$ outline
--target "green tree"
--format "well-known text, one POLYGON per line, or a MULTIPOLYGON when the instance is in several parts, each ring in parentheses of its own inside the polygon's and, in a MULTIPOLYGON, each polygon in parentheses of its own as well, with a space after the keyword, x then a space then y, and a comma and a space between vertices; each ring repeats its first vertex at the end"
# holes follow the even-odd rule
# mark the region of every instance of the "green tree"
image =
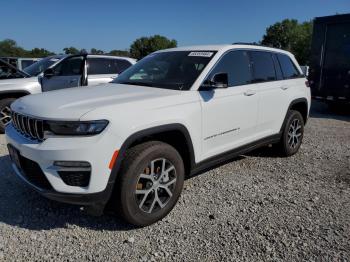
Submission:
POLYGON ((33 57, 40 57, 38 58, 50 56, 56 54, 54 53, 49 51, 43 48, 35 48, 30 51, 29 52, 30 56, 33 57))
POLYGON ((101 50, 95 48, 93 48, 90 50, 90 54, 101 54, 99 55, 104 54, 104 52, 105 51, 101 50))
POLYGON ((65 47, 67 48, 63 48, 63 50, 65 53, 66 54, 79 54, 80 52, 81 51, 74 47, 65 47))
POLYGON ((16 41, 10 39, 6 39, 2 41, 0 41, 0 56, 4 56, 23 57, 27 57, 28 55, 28 51, 25 50, 17 45, 16 41))
POLYGON ((266 32, 261 42, 264 45, 278 48, 283 49, 289 51, 293 53, 300 64, 306 65, 309 61, 310 51, 311 47, 312 27, 312 22, 308 22, 300 23, 294 19, 286 19, 281 22, 277 22, 266 29, 266 32))
POLYGON ((146 37, 142 37, 134 41, 130 48, 130 52, 131 56, 137 59, 140 59, 155 51, 168 48, 172 48, 177 46, 177 41, 175 40, 171 40, 163 36, 159 35, 153 35, 155 36, 146 37))
POLYGON ((112 50, 107 54, 115 56, 127 57, 130 57, 130 52, 126 50, 112 50))

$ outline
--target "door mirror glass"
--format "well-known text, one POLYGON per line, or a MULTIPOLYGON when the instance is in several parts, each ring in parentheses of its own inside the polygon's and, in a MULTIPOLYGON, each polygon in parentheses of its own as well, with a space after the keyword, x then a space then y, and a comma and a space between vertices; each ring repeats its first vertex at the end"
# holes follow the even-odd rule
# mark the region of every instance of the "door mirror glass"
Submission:
POLYGON ((227 88, 228 86, 228 74, 226 73, 218 73, 214 75, 211 81, 212 86, 216 88, 227 88))
POLYGON ((45 70, 44 73, 44 77, 49 78, 53 76, 54 76, 54 70, 51 68, 49 68, 45 70))
POLYGON ((206 79, 200 89, 201 90, 209 90, 221 88, 227 88, 228 86, 228 74, 226 73, 215 73, 211 79, 206 79))

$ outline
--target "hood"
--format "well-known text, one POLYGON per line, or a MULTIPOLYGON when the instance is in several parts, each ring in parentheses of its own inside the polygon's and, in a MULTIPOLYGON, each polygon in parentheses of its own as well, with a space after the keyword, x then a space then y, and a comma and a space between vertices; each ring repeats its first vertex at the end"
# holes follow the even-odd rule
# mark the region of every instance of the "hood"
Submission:
POLYGON ((0 89, 5 86, 12 85, 19 85, 24 84, 30 82, 38 82, 38 77, 26 77, 28 78, 24 78, 8 79, 4 79, 0 80, 0 89))
POLYGON ((143 103, 146 101, 165 96, 178 95, 180 91, 148 87, 128 85, 118 84, 106 84, 89 87, 80 87, 47 92, 41 94, 26 96, 15 101, 11 106, 14 111, 24 114, 44 119, 53 119, 58 120, 62 119, 67 120, 79 120, 82 115, 97 108, 101 108, 111 106, 119 106, 126 103, 137 103, 138 101, 143 103))
POLYGON ((12 79, 0 80, 0 93, 5 92, 10 92, 39 93, 41 92, 41 87, 37 77, 27 77, 29 78, 12 79))

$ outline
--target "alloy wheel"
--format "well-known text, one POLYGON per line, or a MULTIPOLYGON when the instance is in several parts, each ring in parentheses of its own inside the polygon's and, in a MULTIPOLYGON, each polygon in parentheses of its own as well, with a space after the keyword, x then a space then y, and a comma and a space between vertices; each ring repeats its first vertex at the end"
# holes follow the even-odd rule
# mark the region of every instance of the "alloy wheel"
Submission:
POLYGON ((175 166, 168 160, 164 158, 160 158, 151 161, 144 170, 139 176, 135 191, 136 201, 138 206, 142 211, 150 214, 156 212, 165 207, 173 195, 176 183, 177 177, 175 166))
POLYGON ((292 148, 294 149, 295 148, 299 145, 301 141, 302 131, 300 121, 299 119, 294 119, 291 124, 288 133, 288 145, 292 148))

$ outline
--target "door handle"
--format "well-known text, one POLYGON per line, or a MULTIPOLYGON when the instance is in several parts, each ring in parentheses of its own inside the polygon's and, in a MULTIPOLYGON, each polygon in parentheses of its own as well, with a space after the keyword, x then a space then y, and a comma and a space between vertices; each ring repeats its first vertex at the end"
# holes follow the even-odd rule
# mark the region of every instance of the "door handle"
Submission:
POLYGON ((73 83, 77 81, 77 79, 73 79, 69 81, 69 83, 73 83))
POLYGON ((283 90, 286 90, 290 87, 288 86, 281 86, 280 88, 283 90))
POLYGON ((244 92, 244 95, 247 96, 251 96, 256 94, 256 91, 252 90, 248 90, 244 92))

